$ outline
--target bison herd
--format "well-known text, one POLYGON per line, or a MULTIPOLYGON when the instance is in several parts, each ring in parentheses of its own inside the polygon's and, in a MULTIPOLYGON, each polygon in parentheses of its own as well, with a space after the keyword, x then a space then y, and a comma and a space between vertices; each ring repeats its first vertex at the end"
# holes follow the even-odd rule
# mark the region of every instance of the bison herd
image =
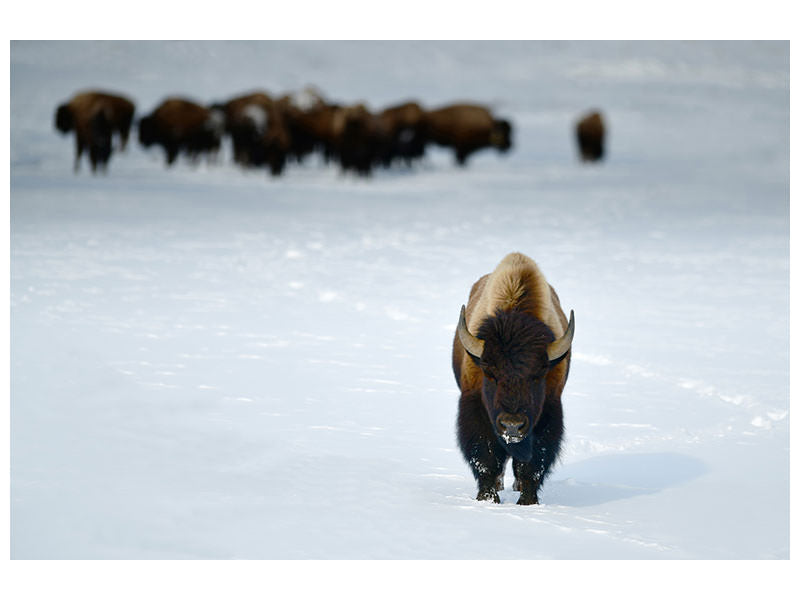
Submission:
MULTIPOLYGON (((172 165, 181 154, 196 160, 202 155, 215 156, 225 137, 230 138, 235 163, 246 168, 267 168, 272 175, 280 175, 289 163, 301 163, 310 154, 319 153, 326 162, 337 162, 342 170, 368 176, 375 168, 403 164, 409 165, 423 157, 429 143, 451 148, 458 163, 464 165, 471 154, 484 148, 495 148, 504 153, 511 147, 512 127, 508 120, 497 118, 485 107, 473 104, 455 104, 428 111, 416 102, 407 102, 373 113, 363 104, 348 105, 329 102, 312 88, 301 93, 274 97, 264 92, 255 92, 205 106, 180 96, 167 98, 151 112, 138 120, 138 141, 146 148, 155 145, 163 147, 167 165, 172 165)), ((134 104, 122 96, 95 91, 78 94, 56 109, 56 128, 63 133, 75 132, 76 146, 75 169, 79 168, 81 155, 87 149, 92 171, 105 170, 112 152, 112 136, 119 132, 120 148, 124 148, 133 120, 134 104)))
MULTIPOLYGON (((411 100, 373 113, 363 104, 330 103, 316 90, 309 88, 300 93, 274 97, 264 92, 255 92, 205 106, 181 97, 168 97, 150 113, 138 119, 138 140, 143 147, 162 146, 167 165, 172 165, 181 154, 195 161, 202 156, 216 157, 225 137, 230 139, 234 162, 244 168, 265 168, 274 176, 281 175, 289 163, 302 163, 307 156, 317 152, 328 163, 337 162, 343 171, 369 176, 375 168, 386 168, 400 164, 409 166, 423 157, 430 144, 452 149, 458 165, 465 165, 470 155, 486 147, 505 152, 512 146, 512 125, 508 120, 495 117, 488 108, 476 104, 460 103, 429 110, 411 100)), ((82 154, 87 150, 92 171, 105 170, 112 152, 114 134, 119 135, 119 149, 124 149, 134 120, 135 104, 125 97, 98 91, 78 93, 56 109, 55 126, 64 134, 74 131, 76 143, 75 170, 79 169, 82 154)), ((601 115, 594 113, 576 125, 577 139, 583 160, 600 160, 603 156, 604 127, 601 115)))

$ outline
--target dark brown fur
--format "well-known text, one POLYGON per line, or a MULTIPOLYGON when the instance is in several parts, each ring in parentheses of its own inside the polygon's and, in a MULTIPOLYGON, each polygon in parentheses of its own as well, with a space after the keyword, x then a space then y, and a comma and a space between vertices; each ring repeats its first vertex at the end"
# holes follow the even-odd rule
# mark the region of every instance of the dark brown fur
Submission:
POLYGON ((582 161, 589 162, 598 161, 603 159, 605 154, 605 126, 604 121, 600 113, 596 112, 591 112, 579 120, 576 126, 576 138, 582 161))
POLYGON ((326 162, 335 157, 335 135, 334 126, 335 116, 341 107, 337 105, 321 101, 305 109, 291 104, 286 113, 287 123, 292 135, 293 144, 299 157, 303 156, 310 151, 319 150, 322 154, 326 162))
POLYGON ((243 166, 260 166, 264 161, 259 145, 263 132, 263 126, 260 120, 266 121, 273 105, 273 100, 269 95, 263 92, 253 92, 232 99, 222 104, 216 106, 223 111, 225 119, 225 132, 231 136, 234 162, 243 166))
POLYGON ((417 102, 407 102, 402 104, 384 109, 378 116, 386 136, 386 147, 383 154, 380 158, 384 166, 390 166, 393 161, 398 160, 404 161, 408 164, 424 155, 427 138, 425 132, 425 112, 417 102))
POLYGON ((507 151, 511 146, 511 126, 508 121, 494 118, 485 107, 467 104, 454 104, 440 109, 429 111, 425 114, 426 131, 428 139, 437 144, 453 148, 458 164, 464 165, 469 155, 483 148, 493 147, 502 152, 507 151))
POLYGON ((555 362, 548 361, 547 345, 564 334, 568 325, 557 295, 531 258, 514 252, 503 259, 494 272, 483 276, 472 287, 466 309, 466 320, 469 331, 485 342, 480 360, 467 352, 456 333, 453 345, 453 369, 460 391, 457 427, 460 448, 478 483, 478 499, 498 502, 506 460, 512 456, 516 488, 521 491, 519 504, 538 503, 538 490, 559 453, 563 429, 561 394, 568 376, 571 350, 555 362), (497 419, 511 416, 527 422, 524 439, 518 443, 505 443, 499 434, 497 419))
POLYGON ((99 167, 105 168, 112 152, 112 137, 115 132, 120 136, 120 150, 125 150, 135 109, 134 104, 126 98, 117 95, 96 91, 77 94, 67 103, 61 105, 56 109, 55 127, 64 134, 75 130, 76 150, 74 169, 78 171, 83 150, 88 150, 93 173, 99 167))
POLYGON ((246 167, 261 167, 266 165, 273 175, 279 175, 284 169, 288 156, 292 150, 292 137, 286 120, 287 98, 276 100, 263 92, 255 92, 234 98, 221 106, 225 116, 225 128, 231 137, 235 162, 246 167))
POLYGON ((139 121, 139 141, 143 146, 160 145, 165 149, 167 166, 173 164, 179 154, 183 153, 195 160, 203 153, 216 153, 220 147, 222 124, 210 109, 187 99, 173 97, 165 100, 149 115, 139 121))
POLYGON ((336 107, 327 103, 320 93, 313 86, 309 86, 300 92, 286 95, 280 98, 277 102, 279 108, 290 138, 289 155, 298 162, 302 162, 306 156, 317 150, 321 152, 327 162, 332 157, 331 146, 333 117, 336 107))
POLYGON ((388 139, 382 122, 362 104, 343 107, 334 113, 333 122, 333 128, 334 150, 344 171, 351 170, 361 175, 369 175, 374 165, 383 154, 388 139))

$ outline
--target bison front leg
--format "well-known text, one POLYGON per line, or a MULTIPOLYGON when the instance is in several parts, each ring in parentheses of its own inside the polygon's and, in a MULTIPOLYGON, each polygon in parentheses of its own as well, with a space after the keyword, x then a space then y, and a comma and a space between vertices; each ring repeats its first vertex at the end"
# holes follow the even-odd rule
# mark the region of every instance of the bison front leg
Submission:
POLYGON ((506 458, 505 453, 499 444, 494 444, 487 440, 474 443, 469 450, 470 454, 468 461, 478 485, 478 493, 475 500, 482 501, 489 500, 495 503, 500 503, 499 491, 503 489, 502 477, 506 458))
POLYGON ((76 131, 76 147, 74 165, 73 169, 75 173, 78 173, 80 169, 80 165, 81 157, 83 153, 85 146, 84 141, 81 135, 76 131))
POLYGON ((120 150, 124 151, 126 148, 129 136, 131 124, 127 123, 120 127, 119 131, 120 139, 120 150))
POLYGON ((530 461, 524 463, 514 460, 513 465, 515 480, 514 489, 522 492, 517 504, 538 504, 538 492, 541 485, 549 475, 551 468, 559 455, 563 433, 563 420, 560 402, 550 402, 545 405, 544 410, 535 428, 531 433, 533 449, 533 455, 530 461))
POLYGON ((513 460, 513 469, 515 477, 514 489, 521 492, 517 504, 523 505, 538 504, 538 491, 542 478, 542 473, 541 469, 535 467, 530 463, 523 463, 513 460))
POLYGON ((507 460, 507 454, 497 439, 486 414, 481 404, 480 397, 470 396, 462 399, 459 405, 458 426, 458 434, 460 447, 463 455, 470 467, 478 485, 478 493, 476 499, 480 501, 488 500, 496 503, 500 502, 498 491, 502 488, 502 478, 505 464, 507 460))
POLYGON ((166 155, 166 162, 167 166, 172 166, 175 162, 178 156, 179 152, 179 146, 175 143, 167 143, 164 148, 166 155))

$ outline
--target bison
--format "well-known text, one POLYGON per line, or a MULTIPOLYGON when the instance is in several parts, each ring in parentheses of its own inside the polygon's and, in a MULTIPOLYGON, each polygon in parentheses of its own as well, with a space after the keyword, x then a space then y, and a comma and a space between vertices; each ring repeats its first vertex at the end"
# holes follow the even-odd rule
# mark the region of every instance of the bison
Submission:
POLYGON ((97 91, 78 93, 67 102, 57 107, 55 118, 55 127, 64 134, 74 130, 76 142, 75 171, 79 170, 81 156, 84 150, 88 150, 92 171, 96 171, 98 166, 105 168, 112 152, 112 137, 115 131, 120 137, 120 149, 125 150, 135 109, 135 105, 125 97, 97 91))
POLYGON ((396 160, 404 161, 408 166, 415 160, 424 156, 426 144, 425 125, 424 118, 425 112, 417 102, 407 102, 402 104, 384 109, 378 114, 383 130, 388 138, 384 154, 381 158, 383 165, 387 167, 396 160))
POLYGON ((587 162, 592 162, 602 160, 604 156, 605 125, 601 114, 595 111, 588 114, 581 118, 576 124, 575 128, 576 138, 582 161, 587 162))
POLYGON ((332 125, 333 141, 333 150, 339 160, 343 171, 351 170, 362 176, 370 175, 373 167, 386 152, 388 137, 383 124, 379 118, 368 110, 363 104, 357 104, 340 108, 334 113, 332 125))
POLYGON ((336 140, 335 127, 336 115, 343 109, 338 105, 321 101, 309 107, 301 107, 294 104, 290 105, 286 113, 287 122, 292 136, 292 142, 299 159, 310 151, 319 150, 327 163, 336 157, 336 140))
POLYGON ((259 167, 267 165, 274 176, 282 172, 291 149, 292 138, 285 118, 286 100, 275 101, 265 92, 254 92, 233 99, 219 106, 225 114, 225 129, 230 134, 233 145, 234 161, 245 167, 259 167))
POLYGON ((333 116, 337 107, 327 103, 320 93, 314 88, 310 86, 299 92, 285 95, 276 101, 276 106, 280 111, 282 119, 289 133, 290 143, 289 155, 298 162, 303 162, 304 158, 316 150, 320 150, 327 162, 332 157, 332 130, 333 116))
POLYGON ((436 144, 453 148, 458 165, 464 166, 469 155, 483 148, 492 147, 496 148, 501 152, 506 152, 511 146, 511 124, 508 120, 494 118, 488 109, 481 106, 466 104, 456 104, 426 112, 425 117, 425 128, 428 139, 436 144))
POLYGON ((243 166, 257 166, 264 163, 258 145, 258 143, 268 120, 268 111, 272 108, 273 100, 269 95, 263 92, 255 92, 237 97, 226 102, 212 105, 223 112, 225 120, 225 130, 231 137, 233 148, 233 157, 235 162, 243 166))
POLYGON ((222 116, 215 111, 187 99, 172 97, 166 99, 149 115, 139 121, 139 141, 145 148, 157 144, 165 149, 167 165, 172 165, 181 152, 196 160, 202 153, 215 153, 219 150, 223 128, 222 116))
POLYGON ((279 105, 291 138, 291 155, 300 162, 309 154, 317 150, 323 155, 325 162, 329 162, 335 155, 335 139, 334 126, 335 116, 342 108, 338 105, 328 103, 318 97, 311 103, 298 103, 295 98, 287 96, 279 99, 279 105))
POLYGON ((483 276, 472 286, 466 307, 462 306, 453 344, 452 367, 461 393, 458 407, 457 428, 460 449, 478 484, 477 500, 500 501, 498 491, 502 488, 506 460, 511 456, 515 480, 514 489, 521 492, 518 504, 537 504, 539 488, 559 454, 563 431, 561 395, 568 376, 574 330, 574 315, 571 310, 569 323, 562 310, 558 296, 533 260, 519 252, 506 256, 492 273, 483 276))

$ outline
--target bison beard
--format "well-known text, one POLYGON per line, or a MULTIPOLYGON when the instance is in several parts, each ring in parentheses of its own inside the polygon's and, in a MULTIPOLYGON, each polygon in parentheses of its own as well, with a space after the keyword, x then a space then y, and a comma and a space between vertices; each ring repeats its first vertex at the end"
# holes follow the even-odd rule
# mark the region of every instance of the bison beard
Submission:
POLYGON ((571 312, 568 326, 555 293, 546 282, 533 261, 523 255, 513 254, 506 257, 495 272, 482 278, 473 286, 467 311, 476 330, 474 335, 469 331, 463 306, 454 342, 453 353, 454 372, 461 391, 457 424, 460 448, 478 484, 478 500, 500 501, 498 491, 503 489, 503 476, 507 459, 511 457, 515 481, 514 489, 521 492, 518 504, 538 504, 538 491, 559 454, 563 430, 563 419, 560 395, 568 374, 571 344, 574 333, 574 317, 571 312), (488 316, 480 317, 484 310, 492 310, 488 316), (550 325, 540 320, 539 315, 547 318, 550 325))

